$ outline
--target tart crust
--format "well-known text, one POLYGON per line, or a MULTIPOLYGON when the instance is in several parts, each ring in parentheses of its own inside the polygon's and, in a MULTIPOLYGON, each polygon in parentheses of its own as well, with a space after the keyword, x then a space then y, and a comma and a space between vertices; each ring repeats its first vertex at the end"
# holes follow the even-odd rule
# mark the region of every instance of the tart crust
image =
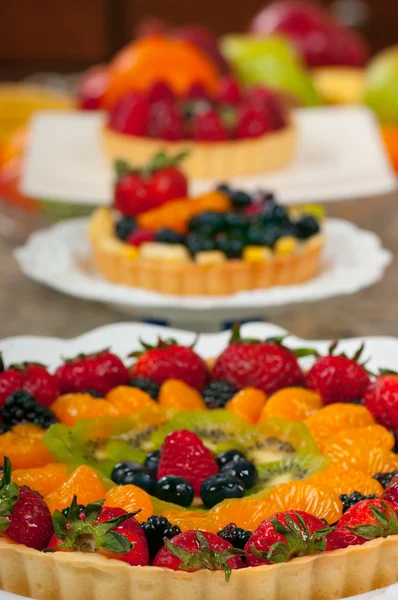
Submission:
POLYGON ((128 600, 207 600, 213 598, 220 600, 330 600, 335 600, 370 591, 393 584, 398 580, 398 535, 371 541, 361 546, 352 546, 346 549, 295 559, 285 563, 233 571, 230 581, 226 583, 224 573, 205 570, 189 573, 154 567, 132 567, 122 562, 93 554, 63 553, 46 554, 0 539, 0 589, 40 600, 106 600, 110 598, 128 600))
POLYGON ((90 221, 89 232, 94 263, 99 272, 111 282, 171 295, 211 295, 215 296, 230 295, 239 292, 266 288, 277 285, 291 285, 301 283, 313 278, 320 272, 322 264, 322 254, 325 238, 323 234, 318 234, 303 244, 299 251, 289 256, 276 256, 265 262, 249 262, 242 260, 229 260, 211 265, 192 262, 186 263, 175 263, 164 260, 153 260, 131 256, 131 247, 117 239, 113 231, 114 225, 109 209, 101 208, 96 210, 90 221))
POLYGON ((264 173, 280 169, 288 165, 293 157, 296 146, 297 136, 297 127, 291 123, 282 129, 256 138, 219 142, 196 142, 189 140, 170 142, 142 137, 137 137, 113 131, 105 125, 101 131, 101 135, 104 147, 108 156, 111 161, 123 159, 137 166, 145 165, 154 155, 160 151, 173 154, 188 150, 190 154, 184 161, 184 170, 190 178, 199 179, 215 178, 220 179, 227 179, 236 176, 264 173))

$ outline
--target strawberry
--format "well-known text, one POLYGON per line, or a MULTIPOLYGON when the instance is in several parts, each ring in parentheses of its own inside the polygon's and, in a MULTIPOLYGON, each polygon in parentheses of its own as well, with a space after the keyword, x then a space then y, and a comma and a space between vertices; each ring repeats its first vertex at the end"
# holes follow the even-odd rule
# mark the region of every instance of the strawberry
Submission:
POLYGON ((138 521, 134 518, 134 514, 128 513, 122 509, 103 507, 103 500, 89 504, 81 511, 75 496, 68 512, 67 517, 59 511, 55 511, 53 518, 55 532, 48 545, 47 552, 53 552, 64 551, 68 552, 75 551, 99 553, 111 558, 120 560, 134 566, 145 566, 149 564, 149 558, 148 547, 145 534, 138 521))
POLYGON ((110 390, 120 385, 127 385, 129 378, 129 374, 127 369, 119 357, 107 350, 92 354, 86 355, 82 354, 73 359, 69 359, 55 371, 55 375, 58 380, 61 394, 80 392, 88 390, 94 390, 104 396, 110 390))
POLYGON ((365 405, 381 425, 398 433, 398 374, 384 374, 369 385, 363 397, 363 401, 365 405))
POLYGON ((370 383, 370 378, 364 367, 358 362, 364 347, 363 344, 356 353, 353 358, 349 358, 345 354, 333 355, 338 342, 334 342, 330 347, 328 355, 318 358, 308 373, 306 379, 306 384, 308 388, 318 392, 321 396, 325 405, 338 402, 343 402, 350 403, 361 399, 366 389, 370 383))
POLYGON ((33 395, 38 403, 48 407, 56 400, 59 395, 59 388, 57 380, 54 376, 49 373, 45 366, 38 363, 30 363, 26 362, 16 365, 11 365, 8 369, 4 369, 3 362, 0 357, 0 408, 3 406, 7 398, 16 391, 26 391, 33 395))
POLYGON ((159 338, 156 346, 151 346, 143 343, 144 351, 133 352, 130 356, 138 357, 137 362, 131 367, 131 375, 133 378, 140 377, 145 377, 153 380, 160 384, 169 379, 179 379, 194 388, 201 390, 206 386, 209 380, 209 373, 206 365, 202 358, 193 351, 192 347, 181 346, 174 340, 163 340, 159 338))
POLYGON ((178 105, 175 101, 164 100, 157 103, 151 107, 148 131, 149 137, 159 139, 170 141, 178 141, 184 139, 184 120, 178 105))
POLYGON ((236 127, 236 136, 238 139, 247 138, 255 138, 264 135, 272 130, 272 126, 271 119, 265 111, 249 105, 250 106, 243 106, 240 111, 236 127))
POLYGON ((382 496, 383 499, 393 503, 394 505, 398 507, 398 476, 396 475, 391 481, 385 490, 382 496))
POLYGON ((111 109, 109 115, 109 127, 118 132, 125 134, 137 136, 145 136, 147 133, 149 118, 149 105, 147 99, 133 92, 129 92, 118 100, 111 109))
POLYGON ((209 108, 208 109, 197 113, 194 116, 192 124, 193 134, 193 138, 198 141, 205 141, 209 142, 214 141, 223 141, 227 140, 229 136, 228 131, 224 124, 220 115, 215 109, 209 108))
POLYGON ((186 155, 185 151, 172 157, 160 151, 145 167, 138 169, 133 168, 124 161, 118 161, 115 166, 117 174, 117 179, 114 190, 114 207, 124 215, 134 217, 142 213, 162 205, 171 200, 186 197, 188 192, 188 185, 186 177, 180 169, 179 165, 186 155))
POLYGON ((192 530, 179 534, 170 540, 164 539, 165 546, 160 549, 152 564, 154 566, 171 569, 175 571, 181 570, 192 572, 202 569, 207 569, 212 571, 225 569, 226 581, 230 580, 231 570, 243 569, 244 565, 241 556, 243 552, 235 548, 229 543, 212 533, 201 531, 194 531, 192 530))
POLYGON ((53 526, 50 512, 48 507, 41 496, 36 492, 25 486, 20 487, 15 483, 11 483, 11 461, 6 457, 4 457, 3 477, 0 481, 0 534, 12 540, 17 543, 39 550, 43 550, 47 545, 53 534, 53 526))
POLYGON ((242 102, 242 90, 238 82, 235 78, 231 76, 227 76, 222 79, 217 93, 217 100, 222 104, 228 104, 232 105, 237 106, 242 102))
MULTIPOLYGON (((263 342, 259 340, 246 340, 241 338, 239 327, 234 327, 229 345, 221 354, 216 361, 212 373, 212 379, 217 380, 224 380, 240 389, 254 387, 263 390, 266 394, 271 394, 284 387, 303 386, 304 377, 294 352, 282 345, 282 339, 271 339, 263 342)), ((296 350, 297 354, 302 356, 313 352, 305 350, 296 350)))
POLYGON ((22 390, 25 382, 25 374, 21 370, 11 367, 7 369, 4 368, 4 364, 0 356, 0 409, 4 405, 7 398, 12 394, 17 391, 22 390))
POLYGON ((167 101, 172 102, 175 100, 175 96, 172 90, 168 85, 168 84, 162 81, 155 81, 150 87, 147 93, 147 98, 150 105, 151 105, 157 102, 167 101))
POLYGON ((338 547, 343 548, 353 545, 361 545, 370 540, 391 535, 396 535, 398 531, 397 506, 391 502, 385 499, 374 499, 361 501, 345 512, 337 524, 333 537, 338 543, 338 547))
POLYGON ((303 511, 287 511, 278 513, 262 522, 252 535, 244 548, 247 554, 246 561, 249 566, 256 566, 260 565, 285 562, 295 557, 304 556, 326 551, 328 547, 327 537, 332 533, 333 528, 326 526, 322 520, 303 511))
POLYGON ((192 486, 196 496, 200 495, 201 486, 203 481, 209 477, 218 473, 218 466, 210 450, 206 448, 201 440, 195 433, 185 430, 179 430, 169 434, 163 442, 157 475, 159 479, 167 475, 175 475, 185 478, 192 486))

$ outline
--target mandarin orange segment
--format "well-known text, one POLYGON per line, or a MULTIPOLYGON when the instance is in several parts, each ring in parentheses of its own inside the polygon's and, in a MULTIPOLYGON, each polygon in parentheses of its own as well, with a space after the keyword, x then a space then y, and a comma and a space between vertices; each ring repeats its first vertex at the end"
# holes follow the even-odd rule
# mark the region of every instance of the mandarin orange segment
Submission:
POLYGON ((246 498, 239 500, 229 500, 215 506, 210 512, 210 517, 215 527, 218 531, 230 523, 235 523, 237 526, 247 530, 251 530, 253 522, 256 520, 256 515, 262 511, 266 505, 266 500, 246 498))
POLYGON ((16 425, 12 428, 12 432, 22 437, 26 438, 30 438, 41 439, 46 431, 39 426, 29 423, 23 423, 16 425))
POLYGON ((365 495, 370 495, 375 494, 379 496, 384 491, 379 482, 372 477, 360 471, 352 469, 343 469, 336 465, 332 465, 324 471, 316 474, 306 481, 320 487, 327 486, 334 490, 339 495, 344 494, 348 495, 355 491, 365 495))
POLYGON ((231 202, 225 194, 215 191, 192 199, 186 198, 169 202, 164 205, 141 214, 138 218, 138 224, 142 229, 156 231, 157 229, 166 227, 182 233, 187 232, 187 225, 189 220, 196 215, 206 211, 219 212, 227 212, 231 207, 231 202))
POLYGON ((89 419, 97 417, 115 417, 119 416, 119 412, 114 405, 105 399, 93 398, 90 394, 80 393, 68 394, 61 396, 52 404, 51 409, 62 423, 68 425, 74 425, 81 419, 89 419))
POLYGON ((77 502, 84 505, 105 498, 106 490, 100 478, 92 468, 83 464, 75 470, 65 482, 44 498, 51 512, 62 509, 70 505, 75 495, 77 496, 77 502))
POLYGON ((162 516, 168 519, 170 523, 179 527, 182 532, 199 529, 217 534, 220 529, 217 523, 214 521, 209 513, 199 513, 194 511, 174 509, 172 507, 171 509, 167 509, 162 512, 162 516))
POLYGON ((145 392, 137 388, 133 388, 128 386, 119 386, 111 390, 107 395, 107 399, 115 408, 118 412, 120 417, 128 416, 128 415, 139 411, 151 405, 156 405, 155 401, 145 392))
POLYGON ((236 393, 231 400, 228 401, 226 408, 247 422, 252 424, 257 423, 263 410, 267 400, 266 394, 262 391, 258 389, 248 387, 236 393))
POLYGON ((366 407, 359 405, 339 403, 335 403, 322 408, 304 421, 321 450, 325 441, 332 437, 342 429, 350 427, 360 427, 374 424, 375 420, 370 412, 366 407))
POLYGON ((323 452, 330 457, 331 464, 344 469, 355 469, 370 475, 381 472, 389 472, 398 468, 398 456, 385 448, 379 447, 371 446, 368 441, 359 439, 354 442, 352 439, 333 439, 324 445, 323 452))
POLYGON ((180 380, 176 379, 168 379, 161 387, 159 397, 159 405, 171 408, 176 408, 181 410, 198 411, 206 410, 207 408, 202 396, 198 391, 180 380))
POLYGON ((42 467, 38 467, 29 469, 19 469, 13 470, 12 476, 12 480, 20 486, 27 486, 38 492, 43 496, 46 496, 62 485, 68 478, 67 465, 60 463, 51 463, 42 467))
POLYGON ((282 389, 273 394, 268 400, 260 416, 260 421, 273 417, 299 421, 303 421, 322 408, 323 404, 321 397, 318 393, 303 388, 295 387, 291 387, 282 389))
POLYGON ((54 462, 54 459, 42 442, 43 430, 41 430, 40 437, 38 431, 33 435, 26 435, 27 431, 24 429, 21 436, 13 431, 8 432, 0 436, 0 464, 3 464, 4 457, 8 455, 14 469, 27 469, 37 467, 41 467, 50 463, 54 462))
POLYGON ((328 447, 334 443, 339 443, 342 441, 348 444, 356 445, 357 444, 369 444, 367 445, 385 449, 387 451, 393 449, 395 442, 394 435, 381 425, 376 424, 362 427, 356 427, 344 428, 328 440, 328 447))
POLYGON ((153 505, 150 495, 142 489, 133 485, 125 485, 123 486, 114 486, 105 494, 105 506, 121 508, 130 513, 140 511, 136 518, 140 521, 146 521, 153 513, 153 505))

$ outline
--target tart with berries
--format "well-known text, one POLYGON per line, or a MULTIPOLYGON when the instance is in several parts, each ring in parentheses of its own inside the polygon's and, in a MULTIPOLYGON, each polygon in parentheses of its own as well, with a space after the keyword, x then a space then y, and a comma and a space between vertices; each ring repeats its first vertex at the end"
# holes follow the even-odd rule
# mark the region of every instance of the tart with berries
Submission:
POLYGON ((173 153, 189 150, 189 156, 186 161, 186 170, 189 176, 196 179, 229 178, 236 176, 267 173, 288 166, 295 152, 297 133, 291 114, 280 95, 271 89, 261 87, 245 90, 229 77, 220 81, 215 92, 210 93, 200 83, 194 84, 181 96, 176 95, 164 82, 156 82, 144 92, 128 92, 110 107, 105 125, 102 130, 102 138, 107 154, 112 161, 123 159, 143 166, 156 153, 162 150, 173 153))
POLYGON ((112 282, 172 295, 226 295, 278 285, 289 285, 304 282, 318 275, 322 267, 322 254, 325 238, 322 228, 323 214, 321 207, 311 206, 289 210, 277 202, 273 194, 266 192, 251 194, 222 185, 212 192, 189 199, 187 181, 180 169, 179 162, 185 155, 170 157, 162 153, 155 156, 144 169, 133 169, 123 161, 116 164, 118 176, 115 186, 113 209, 101 208, 94 212, 89 225, 89 234, 94 262, 99 272, 112 282))
POLYGON ((290 348, 283 339, 258 340, 241 338, 237 327, 227 347, 212 361, 205 361, 196 351, 173 340, 159 340, 154 348, 147 344, 132 353, 131 367, 109 350, 66 360, 52 375, 41 366, 42 387, 30 392, 36 379, 32 366, 4 368, 0 376, 0 413, 4 431, 0 437, 0 588, 40 600, 62 600, 73 588, 76 600, 102 600, 109 596, 154 600, 166 594, 173 600, 197 599, 216 594, 222 599, 291 600, 292 585, 299 600, 335 600, 395 583, 398 579, 398 458, 394 450, 395 438, 389 429, 398 430, 398 378, 396 374, 369 375, 361 359, 361 347, 353 358, 341 353, 335 343, 324 357, 307 348, 290 348), (300 358, 313 355, 313 366, 305 372, 300 364, 300 358))

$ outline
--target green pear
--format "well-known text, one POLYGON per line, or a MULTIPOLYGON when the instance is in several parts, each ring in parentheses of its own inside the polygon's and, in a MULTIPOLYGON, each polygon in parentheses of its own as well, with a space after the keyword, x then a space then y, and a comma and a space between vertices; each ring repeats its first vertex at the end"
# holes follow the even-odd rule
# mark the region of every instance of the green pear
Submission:
POLYGON ((294 96, 301 105, 310 106, 318 105, 320 101, 319 96, 309 74, 303 65, 297 53, 287 40, 279 36, 271 36, 267 37, 248 35, 228 35, 221 38, 221 47, 224 54, 230 61, 237 76, 245 84, 263 84, 288 93, 294 96))
POLYGON ((375 111, 381 122, 389 124, 398 124, 398 44, 378 54, 371 63, 368 69, 367 76, 367 84, 365 96, 365 103, 375 111))

